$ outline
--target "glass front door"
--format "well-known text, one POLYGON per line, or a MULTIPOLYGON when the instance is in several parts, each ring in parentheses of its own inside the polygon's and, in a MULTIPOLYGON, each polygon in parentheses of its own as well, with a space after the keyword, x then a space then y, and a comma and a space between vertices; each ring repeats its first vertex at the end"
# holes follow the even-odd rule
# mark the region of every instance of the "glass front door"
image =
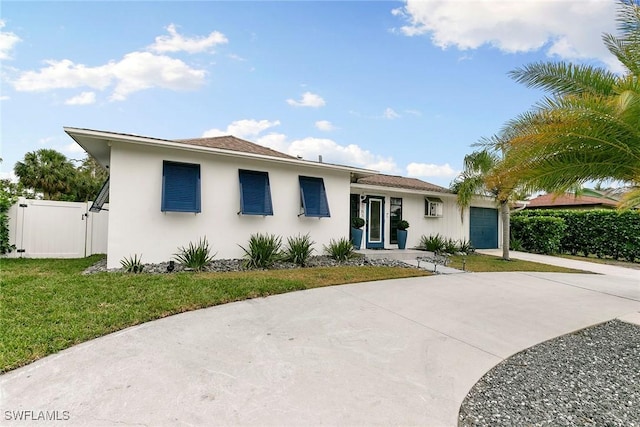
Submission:
POLYGON ((384 199, 380 198, 370 197, 367 204, 367 248, 384 248, 384 199))

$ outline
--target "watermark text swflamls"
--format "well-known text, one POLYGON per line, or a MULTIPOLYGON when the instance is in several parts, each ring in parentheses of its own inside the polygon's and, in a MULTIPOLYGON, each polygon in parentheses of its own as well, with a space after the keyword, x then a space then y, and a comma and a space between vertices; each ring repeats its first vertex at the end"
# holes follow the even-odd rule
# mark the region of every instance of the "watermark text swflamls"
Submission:
POLYGON ((70 412, 65 410, 40 411, 36 410, 5 410, 3 413, 5 421, 66 421, 70 420, 70 412))

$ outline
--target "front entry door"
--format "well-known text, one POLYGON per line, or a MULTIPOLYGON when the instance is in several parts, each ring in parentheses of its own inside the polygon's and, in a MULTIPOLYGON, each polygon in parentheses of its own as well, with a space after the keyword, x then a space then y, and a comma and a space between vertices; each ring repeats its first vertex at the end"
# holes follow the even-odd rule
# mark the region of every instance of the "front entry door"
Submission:
POLYGON ((384 248, 384 198, 369 197, 367 203, 367 224, 366 247, 369 248, 384 248))

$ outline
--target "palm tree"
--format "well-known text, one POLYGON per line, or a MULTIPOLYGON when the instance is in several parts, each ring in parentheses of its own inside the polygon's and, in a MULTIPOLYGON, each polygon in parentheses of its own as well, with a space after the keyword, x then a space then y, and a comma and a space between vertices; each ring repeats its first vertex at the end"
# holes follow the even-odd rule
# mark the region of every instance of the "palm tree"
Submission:
POLYGON ((33 189, 37 192, 42 192, 44 199, 57 199, 63 194, 68 194, 71 190, 73 181, 75 174, 75 169, 72 163, 62 154, 52 149, 41 149, 34 152, 27 152, 22 162, 17 162, 14 167, 14 172, 19 179, 20 183, 26 187, 33 189))
POLYGON ((608 49, 623 65, 625 73, 617 74, 602 68, 568 63, 534 63, 510 72, 515 80, 528 86, 545 90, 550 95, 531 110, 508 122, 502 131, 504 138, 497 138, 493 147, 497 148, 506 142, 509 150, 499 169, 503 179, 517 178, 530 190, 542 190, 559 193, 578 188, 588 181, 620 181, 634 188, 624 199, 623 208, 640 204, 640 3, 636 0, 620 0, 618 19, 620 36, 604 35, 603 40, 608 49))
POLYGON ((467 155, 464 159, 464 169, 458 176, 451 185, 451 190, 457 194, 457 203, 461 210, 461 216, 465 215, 464 211, 470 204, 473 198, 479 195, 483 195, 495 198, 499 204, 502 221, 502 238, 503 260, 510 260, 510 203, 515 194, 515 185, 496 173, 503 158, 494 151, 484 149, 467 155))

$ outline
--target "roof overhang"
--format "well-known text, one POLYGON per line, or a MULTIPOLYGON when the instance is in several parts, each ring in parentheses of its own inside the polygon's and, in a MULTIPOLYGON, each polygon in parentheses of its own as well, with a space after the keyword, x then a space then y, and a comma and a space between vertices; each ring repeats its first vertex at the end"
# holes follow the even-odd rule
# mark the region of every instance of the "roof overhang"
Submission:
POLYGON ((440 192, 433 190, 410 189, 408 188, 376 185, 356 183, 352 183, 350 188, 368 192, 391 193, 395 193, 412 194, 429 197, 436 197, 455 198, 457 194, 445 192, 440 192))
POLYGON ((64 127, 64 131, 103 166, 109 169, 110 161, 110 152, 113 142, 122 142, 130 144, 168 148, 179 150, 213 154, 221 156, 261 160, 271 162, 295 165, 325 170, 340 171, 351 174, 357 178, 380 173, 376 171, 348 166, 316 162, 299 159, 292 159, 221 149, 195 145, 191 145, 169 140, 135 135, 87 129, 68 127, 64 127))

